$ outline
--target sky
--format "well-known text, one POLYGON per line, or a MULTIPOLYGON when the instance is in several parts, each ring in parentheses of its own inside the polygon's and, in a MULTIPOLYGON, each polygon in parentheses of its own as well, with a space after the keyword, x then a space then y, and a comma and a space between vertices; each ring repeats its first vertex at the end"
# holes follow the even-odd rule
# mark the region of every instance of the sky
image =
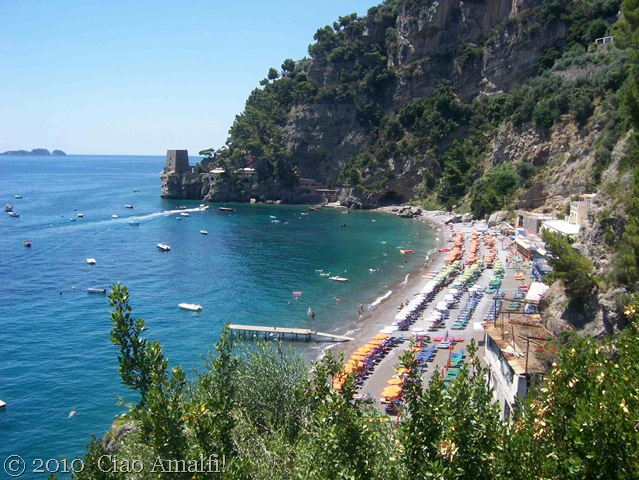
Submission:
POLYGON ((165 155, 167 149, 188 149, 190 156, 205 148, 219 148, 224 144, 235 116, 241 113, 248 95, 267 74, 270 67, 279 68, 286 58, 298 60, 308 55, 307 49, 317 29, 353 12, 362 15, 382 0, 321 0, 316 2, 287 0, 172 0, 0 0, 0 151, 40 148, 60 149, 69 154, 165 155))

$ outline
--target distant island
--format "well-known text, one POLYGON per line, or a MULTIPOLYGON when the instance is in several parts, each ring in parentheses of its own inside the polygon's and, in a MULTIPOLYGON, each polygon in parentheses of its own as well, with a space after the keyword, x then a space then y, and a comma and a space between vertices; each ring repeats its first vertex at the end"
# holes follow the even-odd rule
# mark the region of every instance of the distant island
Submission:
POLYGON ((51 152, 44 148, 36 148, 29 151, 25 150, 7 151, 0 153, 0 155, 25 156, 66 156, 65 152, 61 150, 54 150, 51 152))

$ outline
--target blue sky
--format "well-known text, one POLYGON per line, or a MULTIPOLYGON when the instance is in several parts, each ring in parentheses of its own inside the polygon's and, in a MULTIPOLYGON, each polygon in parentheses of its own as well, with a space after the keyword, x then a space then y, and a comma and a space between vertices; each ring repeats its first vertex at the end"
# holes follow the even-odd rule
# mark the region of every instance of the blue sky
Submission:
POLYGON ((188 149, 190 154, 209 147, 220 148, 224 143, 235 115, 241 113, 247 96, 272 67, 278 68, 287 57, 296 60, 304 57, 317 29, 353 12, 361 15, 382 0, 325 0, 314 2, 271 0, 267 1, 91 0, 1 0, 0 8, 0 151, 38 148, 61 149, 70 154, 123 154, 164 155, 167 149, 188 149))

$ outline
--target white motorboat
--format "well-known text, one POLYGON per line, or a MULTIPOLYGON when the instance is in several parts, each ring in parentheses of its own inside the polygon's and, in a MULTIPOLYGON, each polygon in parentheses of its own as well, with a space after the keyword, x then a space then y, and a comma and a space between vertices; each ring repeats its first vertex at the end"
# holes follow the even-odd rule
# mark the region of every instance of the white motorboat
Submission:
POLYGON ((106 288, 87 288, 86 290, 88 293, 95 294, 106 294, 106 288))
POLYGON ((20 216, 18 212, 10 211, 9 211, 5 213, 10 217, 14 217, 15 218, 20 216))
POLYGON ((2 409, 6 407, 6 402, 5 402, 1 400, 0 401, 0 409, 2 409))
POLYGON ((200 311, 202 310, 202 306, 197 304, 184 303, 180 303, 179 305, 178 303, 179 308, 186 310, 193 311, 200 311))
POLYGON ((208 233, 208 231, 204 230, 200 230, 200 233, 203 235, 207 235, 208 233))
POLYGON ((87 258, 86 260, 87 264, 91 265, 95 265, 97 263, 95 259, 93 258, 87 258))
POLYGON ((118 218, 118 215, 114 214, 113 213, 112 218, 116 219, 114 218, 118 218))
POLYGON ((127 204, 126 203, 125 208, 132 209, 133 209, 133 205, 131 204, 127 204))
POLYGON ((83 213, 78 213, 77 216, 78 218, 82 218, 84 217, 83 213))
POLYGON ((171 249, 170 245, 159 243, 158 245, 157 243, 157 248, 162 251, 167 252, 171 250, 171 249))
POLYGON ((349 279, 343 277, 337 276, 332 276, 334 277, 329 277, 330 280, 340 282, 345 282, 349 279))
POLYGON ((183 217, 189 217, 189 213, 187 212, 182 212, 179 214, 183 217))

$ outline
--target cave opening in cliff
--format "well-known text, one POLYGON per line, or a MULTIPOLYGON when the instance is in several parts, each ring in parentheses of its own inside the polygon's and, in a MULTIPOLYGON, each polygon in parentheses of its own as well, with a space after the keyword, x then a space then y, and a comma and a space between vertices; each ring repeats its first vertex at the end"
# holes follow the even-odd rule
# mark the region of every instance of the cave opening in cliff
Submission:
POLYGON ((378 203, 383 206, 386 205, 394 205, 403 203, 403 197, 395 191, 386 192, 379 198, 378 203))

